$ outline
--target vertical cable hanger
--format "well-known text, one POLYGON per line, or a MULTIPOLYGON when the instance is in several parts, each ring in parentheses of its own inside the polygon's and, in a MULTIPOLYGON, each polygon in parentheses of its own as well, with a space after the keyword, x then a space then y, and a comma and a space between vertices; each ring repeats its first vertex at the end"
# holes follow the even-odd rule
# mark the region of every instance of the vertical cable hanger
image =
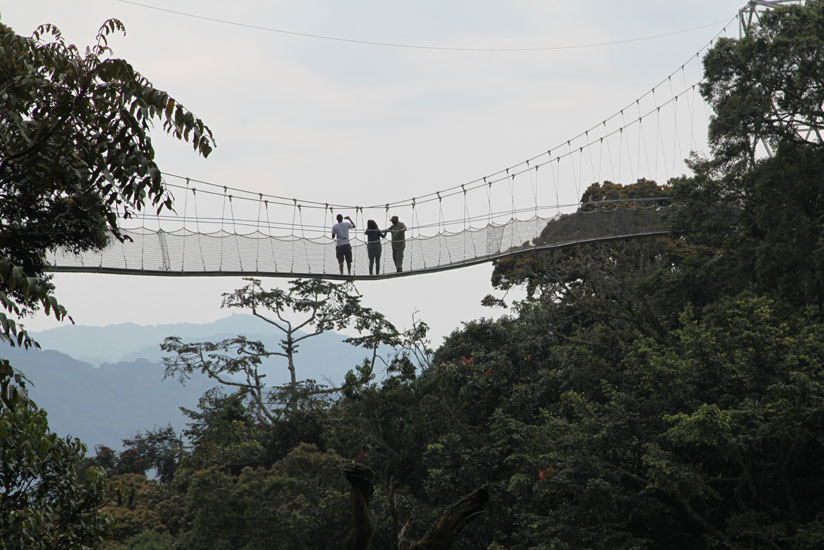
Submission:
POLYGON ((671 75, 669 78, 670 92, 673 97, 672 107, 673 115, 673 121, 674 127, 673 132, 674 136, 673 155, 673 176, 677 171, 677 159, 682 158, 682 153, 680 141, 680 134, 678 126, 678 103, 679 95, 674 92, 671 75))
MULTIPOLYGON (((556 201, 556 215, 558 214, 560 209, 559 200, 558 182, 556 178, 555 170, 552 165, 551 160, 549 164, 549 169, 556 201)), ((549 150, 548 155, 551 159, 551 150, 549 150)), ((559 174, 558 179, 561 178, 559 174)))
POLYGON ((575 187, 577 195, 576 201, 580 203, 581 198, 580 185, 579 180, 575 166, 575 160, 573 156, 573 152, 571 148, 570 142, 566 142, 569 149, 569 152, 567 156, 569 160, 569 164, 572 171, 572 175, 573 183, 575 187))
MULTIPOLYGON (((389 227, 389 210, 390 206, 388 202, 385 205, 385 222, 383 226, 385 228, 389 227)), ((381 259, 382 265, 380 265, 381 273, 386 274, 386 256, 388 255, 381 253, 381 259)), ((410 247, 410 262, 414 251, 414 247, 410 247)), ((410 237, 412 237, 412 231, 410 231, 410 237)), ((413 199, 413 210, 414 208, 414 197, 413 199)), ((380 247, 383 248, 383 245, 380 247)), ((380 236, 379 241, 380 243, 380 236)))
MULTIPOLYGON (((360 227, 365 228, 365 217, 363 213, 363 208, 359 206, 355 206, 355 219, 353 223, 355 228, 360 227), (357 216, 360 210, 360 218, 357 216), (357 224, 362 223, 362 226, 357 224)), ((356 256, 353 249, 352 260, 352 270, 356 273, 357 264, 356 261, 356 256)), ((359 239, 359 237, 353 237, 353 239, 359 239)), ((349 242, 351 243, 352 238, 349 242)))
MULTIPOLYGON (((328 203, 325 203, 324 208, 324 218, 323 220, 322 231, 326 232, 327 224, 327 211, 331 210, 328 203)), ((326 275, 326 259, 327 255, 326 248, 324 245, 322 256, 323 257, 322 262, 322 273, 326 275)))
MULTIPOLYGON (((603 139, 606 144, 607 155, 609 164, 609 176, 611 181, 615 181, 616 179, 614 161, 613 157, 608 133, 607 128, 606 121, 603 121, 602 123, 604 135, 603 139)), ((578 195, 577 202, 580 202, 581 196, 580 189, 578 189, 578 195)))
POLYGON ((291 242, 292 246, 291 263, 290 272, 294 272, 295 250, 295 243, 296 239, 295 230, 295 221, 297 210, 297 199, 293 199, 293 209, 291 225, 291 242))
POLYGON ((647 173, 652 173, 649 156, 649 150, 646 137, 644 125, 644 118, 642 114, 639 101, 636 100, 636 104, 638 109, 639 119, 638 117, 639 127, 639 166, 638 173, 641 174, 640 161, 640 145, 643 144, 644 157, 646 162, 647 173))
POLYGON ((512 226, 513 228, 511 232, 511 247, 519 245, 521 240, 515 202, 515 174, 513 173, 510 178, 510 187, 512 195, 512 210, 511 214, 512 226), (517 244, 515 240, 517 234, 517 244))
POLYGON ((468 248, 466 245, 467 238, 470 238, 473 250, 473 257, 477 257, 477 253, 474 235, 472 235, 472 230, 471 217, 468 205, 467 192, 465 185, 461 185, 463 193, 464 205, 464 263, 466 260, 466 253, 468 248))
POLYGON ((145 270, 145 249, 146 237, 148 229, 146 226, 146 222, 145 205, 141 209, 141 270, 145 270))
POLYGON ((206 271, 205 258, 203 251, 201 236, 202 234, 200 228, 200 219, 198 213, 196 189, 194 186, 191 190, 192 192, 193 200, 195 211, 195 220, 197 236, 198 247, 199 249, 201 262, 204 272, 206 271))
MULTIPOLYGON (((426 256, 423 252, 422 247, 423 246, 420 229, 420 224, 416 207, 416 200, 413 196, 412 202, 413 220, 414 218, 413 228, 418 227, 418 237, 417 242, 420 242, 419 246, 421 249, 421 253, 423 268, 426 269, 426 256)), ((410 247, 410 265, 414 265, 413 262, 413 257, 414 247, 410 247)))
POLYGON ((184 192, 183 224, 182 239, 182 247, 181 268, 181 272, 185 272, 186 247, 186 243, 188 239, 186 223, 187 219, 188 194, 190 182, 189 178, 187 176, 186 181, 186 188, 184 192))
POLYGON ((310 264, 309 266, 310 258, 308 251, 307 239, 305 235, 305 225, 303 219, 302 210, 302 206, 300 203, 296 203, 299 217, 300 221, 301 239, 303 243, 304 249, 304 253, 306 258, 307 266, 310 273, 312 269, 310 264))
POLYGON ((633 168, 632 156, 631 151, 632 149, 629 142, 629 132, 623 131, 628 127, 623 108, 621 111, 621 136, 626 146, 627 154, 627 162, 629 173, 629 177, 630 179, 628 183, 635 183, 637 180, 633 168))
POLYGON ((488 209, 488 220, 487 227, 491 226, 493 222, 493 215, 491 201, 491 189, 492 183, 487 181, 487 177, 484 177, 484 181, 487 185, 488 209))
POLYGON ((223 197, 221 214, 220 221, 220 231, 218 237, 220 241, 220 252, 219 271, 223 270, 224 241, 224 230, 225 210, 227 198, 227 188, 225 185, 222 190, 224 190, 223 197))
POLYGON ((277 264, 277 258, 273 242, 275 238, 272 234, 271 223, 269 212, 269 201, 264 199, 264 207, 266 214, 267 226, 269 230, 269 235, 270 251, 271 251, 274 268, 276 272, 278 271, 277 264))
POLYGON ((239 267, 242 272, 243 270, 242 257, 240 249, 239 241, 239 237, 235 221, 235 217, 233 207, 233 196, 230 194, 228 198, 232 223, 233 234, 239 262, 239 267))
POLYGON ((438 266, 441 267, 441 248, 445 248, 447 253, 447 259, 448 263, 452 264, 451 252, 448 245, 446 224, 443 212, 442 199, 440 192, 436 192, 439 203, 439 222, 441 226, 438 234, 442 235, 440 242, 443 243, 443 247, 439 246, 439 253, 438 266))
POLYGON ((623 124, 619 129, 619 133, 618 140, 619 144, 618 159, 618 174, 616 183, 624 183, 623 174, 623 129, 624 131, 623 124))
POLYGON ((462 226, 463 240, 463 244, 462 248, 463 252, 463 256, 462 261, 466 263, 466 255, 468 247, 466 242, 467 240, 467 229, 468 213, 467 198, 465 186, 462 183, 461 187, 463 194, 463 201, 464 205, 463 212, 463 221, 462 226))
POLYGON ((690 129, 689 150, 691 151, 696 150, 695 134, 694 125, 695 119, 694 114, 693 103, 695 95, 694 92, 695 86, 689 87, 686 77, 685 66, 681 65, 681 73, 685 91, 689 93, 686 103, 687 113, 690 124, 690 129))
POLYGON ((256 225, 256 233, 255 238, 256 248, 255 267, 255 271, 259 273, 260 271, 260 264, 259 260, 260 254, 260 241, 262 237, 262 234, 260 230, 260 225, 261 211, 263 203, 263 194, 259 193, 258 207, 256 225))
POLYGON ((587 138, 586 139, 590 163, 590 167, 591 177, 593 181, 598 181, 599 175, 596 174, 594 163, 593 152, 593 143, 589 141, 589 133, 587 130, 586 134, 587 138))
POLYGON ((538 193, 540 180, 539 179, 538 168, 539 170, 539 165, 534 166, 533 198, 534 200, 534 211, 533 216, 535 223, 534 234, 536 239, 540 234, 540 226, 539 203, 538 193))

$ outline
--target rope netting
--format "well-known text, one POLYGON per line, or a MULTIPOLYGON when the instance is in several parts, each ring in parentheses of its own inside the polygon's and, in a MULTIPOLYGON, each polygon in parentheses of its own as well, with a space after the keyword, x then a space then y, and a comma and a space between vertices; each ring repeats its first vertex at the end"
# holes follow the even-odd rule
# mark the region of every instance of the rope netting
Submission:
MULTIPOLYGON (((51 261, 56 271, 195 276, 199 275, 312 276, 337 276, 338 268, 334 246, 328 238, 275 237, 258 231, 242 234, 225 231, 198 233, 183 228, 172 232, 139 228, 125 231, 126 241, 113 243, 98 253, 72 254, 61 250, 52 254, 51 261)), ((554 218, 535 217, 527 220, 514 220, 502 225, 493 224, 479 229, 472 228, 455 233, 442 232, 432 236, 418 236, 407 239, 404 252, 403 275, 462 267, 539 248, 550 248, 585 242, 666 233, 664 213, 669 209, 659 206, 640 206, 635 207, 560 215, 554 218), (535 242, 542 232, 551 236, 535 242)), ((352 239, 353 260, 352 277, 369 277, 366 241, 357 236, 352 239)), ((385 243, 380 260, 380 275, 397 276, 392 259, 391 244, 385 243)))
MULTIPOLYGON (((407 226, 403 266, 404 274, 466 266, 538 247, 564 246, 571 243, 665 232, 660 216, 638 215, 634 222, 625 216, 621 224, 608 221, 624 208, 608 210, 599 217, 582 215, 591 226, 579 235, 561 235, 551 242, 535 241, 550 223, 577 213, 583 192, 593 183, 634 183, 645 179, 660 183, 689 172, 684 160, 694 151, 706 152, 706 129, 710 114, 699 93, 701 56, 727 31, 726 27, 656 85, 610 116, 550 149, 490 175, 423 195, 392 202, 357 205, 322 202, 268 194, 166 173, 163 179, 178 211, 154 216, 147 215, 121 220, 126 242, 114 241, 102 251, 73 254, 63 250, 52 251, 50 261, 54 271, 90 271, 142 274, 187 275, 336 276, 339 268, 330 231, 338 214, 351 217, 355 225, 350 234, 353 252, 352 276, 368 276, 367 248, 363 231, 371 219, 383 230, 395 215, 407 226)), ((379 272, 395 274, 390 243, 385 240, 379 272)), ((634 208, 633 212, 660 211, 660 203, 639 201, 636 205, 655 204, 656 208, 634 208)))

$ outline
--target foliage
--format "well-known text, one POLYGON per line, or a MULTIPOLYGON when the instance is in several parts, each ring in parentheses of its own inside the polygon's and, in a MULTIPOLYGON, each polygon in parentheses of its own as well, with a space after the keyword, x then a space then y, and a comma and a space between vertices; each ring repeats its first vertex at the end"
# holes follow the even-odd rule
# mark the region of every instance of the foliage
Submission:
MULTIPOLYGON (((824 275, 824 161, 820 141, 801 139, 784 124, 788 115, 814 127, 820 115, 809 103, 821 89, 817 78, 822 1, 767 14, 763 28, 744 41, 721 41, 706 58, 708 79, 704 89, 716 109, 713 159, 690 159, 694 174, 660 186, 644 180, 625 186, 609 182, 586 189, 582 211, 548 225, 541 239, 584 233, 585 219, 614 223, 652 223, 658 207, 676 203, 668 221, 677 232, 674 237, 604 243, 514 257, 496 263, 492 284, 503 291, 522 285, 528 292, 503 318, 468 321, 432 352, 426 341, 425 323, 399 333, 378 313, 362 307, 354 288, 317 281, 292 281, 288 290, 265 290, 257 280, 224 297, 224 306, 247 308, 284 335, 279 351, 239 338, 213 344, 167 340, 172 375, 204 370, 238 385, 236 393, 208 392, 188 415, 190 451, 178 453, 168 487, 135 474, 117 476, 119 484, 134 491, 134 501, 108 508, 118 521, 117 543, 136 548, 325 548, 340 545, 352 525, 345 471, 372 471, 373 547, 394 549, 423 538, 457 499, 483 489, 492 502, 484 521, 471 524, 452 545, 458 549, 554 549, 735 548, 812 549, 824 546, 824 329, 822 299, 824 275), (350 372, 339 392, 331 393, 295 376, 294 357, 306 334, 345 327, 363 331, 349 341, 374 353, 350 372), (281 354, 291 361, 292 383, 266 395, 255 368, 267 354, 281 354), (386 378, 375 379, 378 345, 400 346, 403 351, 387 359, 386 378), (654 209, 629 209, 612 202, 654 197, 654 209), (773 154, 761 159, 751 153, 754 139, 767 139, 773 154), (269 417, 260 408, 276 401, 293 407, 269 417)), ((176 441, 159 431, 136 435, 123 453, 98 453, 99 465, 143 473, 149 463, 162 462, 176 441)))
MULTIPOLYGON (((38 27, 29 39, 0 24, 0 306, 0 343, 26 347, 37 346, 20 324, 20 319, 40 308, 62 321, 68 315, 52 294, 53 288, 46 273, 46 252, 59 246, 74 251, 102 248, 112 238, 123 238, 117 222, 151 206, 158 211, 172 207, 171 197, 166 193, 149 135, 154 121, 161 122, 165 133, 190 142, 198 153, 206 157, 214 146, 210 129, 164 91, 156 89, 125 60, 113 58, 107 41, 114 31, 125 32, 122 23, 113 19, 102 24, 94 45, 82 52, 75 46, 66 44, 59 30, 50 24, 38 27)), ((0 548, 88 548, 99 545, 109 523, 99 510, 111 496, 103 470, 84 461, 85 448, 78 440, 61 439, 47 430, 46 413, 25 402, 25 378, 5 359, 0 359, 0 526, 0 548)))
POLYGON ((112 550, 174 550, 174 540, 169 533, 146 530, 139 533, 128 539, 125 544, 112 547, 112 550))
POLYGON ((99 468, 86 468, 83 459, 86 448, 79 440, 59 437, 49 431, 45 412, 27 403, 0 410, 0 548, 7 550, 67 548, 89 547, 97 543, 108 530, 108 521, 100 510, 110 496, 104 473, 99 468))
MULTIPOLYGON (((598 391, 565 380, 568 385, 531 423, 498 413, 492 430, 507 448, 514 440, 520 443, 504 461, 515 467, 508 487, 518 498, 522 528, 515 531, 521 543, 555 540, 570 547, 581 544, 594 548, 745 546, 758 538, 758 546, 798 547, 798 536, 819 528, 816 510, 820 510, 820 455, 824 450, 820 421, 824 359, 820 325, 801 326, 781 320, 768 300, 752 298, 717 305, 701 323, 685 316, 674 347, 639 338, 622 362, 619 374, 598 391)), ((557 385, 556 376, 546 380, 557 385)))
MULTIPOLYGON (((163 129, 174 137, 191 142, 196 151, 206 157, 214 146, 210 128, 165 92, 158 90, 126 61, 111 57, 108 39, 115 31, 126 32, 121 22, 111 18, 100 27, 95 44, 83 53, 74 45, 66 44, 59 30, 51 24, 38 27, 30 38, 18 35, 10 28, 0 23, 0 304, 0 340, 28 347, 34 343, 16 322, 38 305, 61 321, 67 314, 51 293, 52 288, 45 273, 47 251, 59 246, 75 251, 102 248, 112 236, 119 238, 118 216, 129 217, 149 205, 159 209, 172 207, 157 167, 149 133, 154 121, 162 122, 163 129)), ((22 380, 5 360, 0 361, 1 403, 11 404, 23 397, 22 380)))
POLYGON ((269 469, 261 468, 246 468, 236 477, 214 468, 200 470, 193 475, 186 497, 186 523, 188 528, 180 542, 180 548, 248 549, 265 548, 284 549, 329 547, 331 541, 336 540, 335 533, 345 533, 349 513, 346 507, 348 491, 341 472, 344 461, 332 452, 323 453, 311 446, 299 445, 269 469))
POLYGON ((133 473, 115 475, 111 477, 112 487, 128 498, 110 502, 103 510, 112 522, 111 540, 118 541, 125 541, 129 547, 129 541, 145 532, 161 532, 168 528, 168 519, 164 514, 168 509, 168 500, 170 496, 168 489, 156 481, 147 479, 145 475, 133 473))
MULTIPOLYGON (((26 302, 39 302, 47 315, 52 314, 58 321, 67 318, 67 312, 51 293, 48 286, 40 283, 36 278, 26 276, 21 267, 13 265, 8 259, 0 256, 0 303, 3 307, 0 311, 0 344, 4 343, 13 346, 21 346, 25 348, 36 347, 37 343, 27 333, 13 318, 19 319, 27 311, 8 293, 17 293, 26 302), (5 312, 11 313, 10 318, 5 312)), ((7 359, 0 358, 0 411, 5 407, 11 407, 27 400, 25 392, 25 377, 15 370, 7 359)))
POLYGON ((756 160, 760 142, 774 151, 784 142, 821 144, 824 125, 821 108, 824 98, 824 35, 820 32, 824 21, 824 4, 819 0, 811 0, 802 5, 778 7, 762 14, 758 25, 753 27, 743 38, 737 40, 721 38, 704 59, 705 80, 700 90, 714 110, 709 136, 717 160, 725 164, 728 171, 739 172, 750 168, 756 160))
POLYGON ((177 466, 183 455, 183 444, 181 439, 170 425, 165 428, 146 430, 145 435, 138 432, 133 439, 123 439, 124 450, 118 453, 106 446, 100 445, 95 447, 96 455, 88 461, 90 465, 102 467, 111 477, 123 474, 137 474, 144 477, 149 470, 153 470, 158 480, 165 485, 170 484, 177 466))
POLYGON ((248 309, 256 316, 283 335, 279 351, 267 350, 261 342, 249 340, 243 336, 232 337, 219 342, 203 342, 187 343, 178 337, 168 337, 161 346, 162 350, 171 355, 163 358, 167 376, 176 376, 182 381, 196 371, 200 371, 224 385, 241 389, 255 405, 255 415, 259 422, 274 423, 281 413, 323 407, 328 396, 339 390, 328 388, 311 380, 298 381, 295 357, 302 342, 330 330, 341 330, 351 326, 360 333, 366 332, 366 336, 350 338, 350 343, 371 349, 373 365, 380 345, 393 345, 401 342, 401 336, 392 324, 380 313, 360 305, 360 295, 350 282, 340 284, 314 279, 290 281, 288 290, 278 289, 265 290, 258 279, 248 279, 245 286, 223 296, 223 307, 248 309), (287 387, 267 387, 264 380, 266 376, 260 369, 263 359, 275 356, 286 358, 291 381, 287 387))
POLYGON ((167 133, 190 142, 198 153, 207 156, 212 148, 212 133, 204 123, 163 91, 157 89, 125 60, 110 57, 109 38, 116 31, 125 32, 125 27, 115 18, 102 24, 94 44, 84 54, 74 45, 66 44, 59 30, 51 25, 38 26, 31 38, 19 36, 6 26, 0 24, 0 152, 0 218, 3 222, 0 234, 0 254, 21 265, 26 273, 39 276, 44 267, 44 252, 59 245, 75 251, 105 246, 110 232, 119 237, 117 215, 128 217, 149 204, 159 209, 172 207, 171 198, 167 195, 156 163, 149 133, 155 120, 160 122, 167 133))
POLYGON ((128 462, 131 470, 140 474, 145 474, 148 470, 153 469, 159 482, 168 486, 172 481, 177 466, 183 455, 183 442, 171 426, 160 429, 146 430, 145 435, 138 433, 131 439, 123 440, 124 449, 119 456, 121 464, 128 462))
POLYGON ((632 208, 653 204, 664 206, 670 204, 666 199, 670 193, 668 186, 660 186, 654 181, 641 178, 635 183, 628 185, 623 185, 607 181, 602 184, 595 182, 586 189, 581 198, 581 211, 588 212, 599 210, 618 208, 632 208), (660 196, 661 200, 649 201, 660 196))

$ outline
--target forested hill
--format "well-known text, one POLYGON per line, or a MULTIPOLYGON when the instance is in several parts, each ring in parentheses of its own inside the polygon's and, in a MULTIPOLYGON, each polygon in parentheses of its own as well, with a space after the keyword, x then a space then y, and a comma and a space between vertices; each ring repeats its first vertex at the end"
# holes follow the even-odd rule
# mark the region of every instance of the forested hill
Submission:
POLYGON ((110 363, 97 367, 52 350, 24 352, 14 349, 3 352, 30 381, 29 394, 33 401, 48 412, 49 425, 57 435, 77 437, 92 449, 98 444, 120 450, 122 440, 133 437, 137 432, 170 425, 180 432, 185 426, 185 418, 178 407, 195 407, 201 394, 214 385, 203 376, 193 380, 184 387, 173 380, 163 380, 163 366, 141 359, 129 362, 110 363))
MULTIPOLYGON (((101 326, 66 325, 34 334, 43 349, 50 349, 62 352, 78 360, 97 365, 141 358, 158 363, 161 356, 160 344, 167 336, 178 336, 190 340, 215 340, 239 334, 247 335, 251 339, 261 339, 268 343, 275 343, 281 336, 260 320, 245 314, 233 314, 210 323, 187 323, 144 325, 129 323, 101 326)), ((334 348, 343 337, 328 336, 325 341, 300 351, 307 363, 316 364, 321 359, 329 356, 330 348, 334 348)), ((344 353, 342 360, 351 358, 344 353)))

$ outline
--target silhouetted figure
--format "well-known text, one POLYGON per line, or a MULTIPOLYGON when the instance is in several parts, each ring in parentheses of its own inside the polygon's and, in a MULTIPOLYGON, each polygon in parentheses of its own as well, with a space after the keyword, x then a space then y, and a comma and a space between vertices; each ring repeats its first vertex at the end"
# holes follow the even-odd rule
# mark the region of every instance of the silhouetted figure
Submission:
POLYGON ((373 276, 373 267, 375 276, 379 274, 380 266, 380 260, 382 252, 382 244, 380 239, 386 235, 386 232, 379 229, 376 222, 371 219, 367 221, 367 229, 364 231, 367 238, 367 249, 369 261, 369 274, 373 276))
POLYGON ((349 216, 343 216, 338 213, 337 218, 338 222, 332 228, 331 238, 336 239, 336 255, 339 265, 340 274, 343 274, 343 264, 345 259, 347 266, 347 274, 351 275, 352 251, 349 236, 349 229, 356 227, 349 216))
POLYGON ((398 216, 392 216, 390 219, 392 225, 386 229, 384 233, 391 233, 391 240, 393 259, 397 272, 402 272, 403 268, 403 260, 405 245, 405 235, 407 228, 403 222, 400 222, 398 216))

